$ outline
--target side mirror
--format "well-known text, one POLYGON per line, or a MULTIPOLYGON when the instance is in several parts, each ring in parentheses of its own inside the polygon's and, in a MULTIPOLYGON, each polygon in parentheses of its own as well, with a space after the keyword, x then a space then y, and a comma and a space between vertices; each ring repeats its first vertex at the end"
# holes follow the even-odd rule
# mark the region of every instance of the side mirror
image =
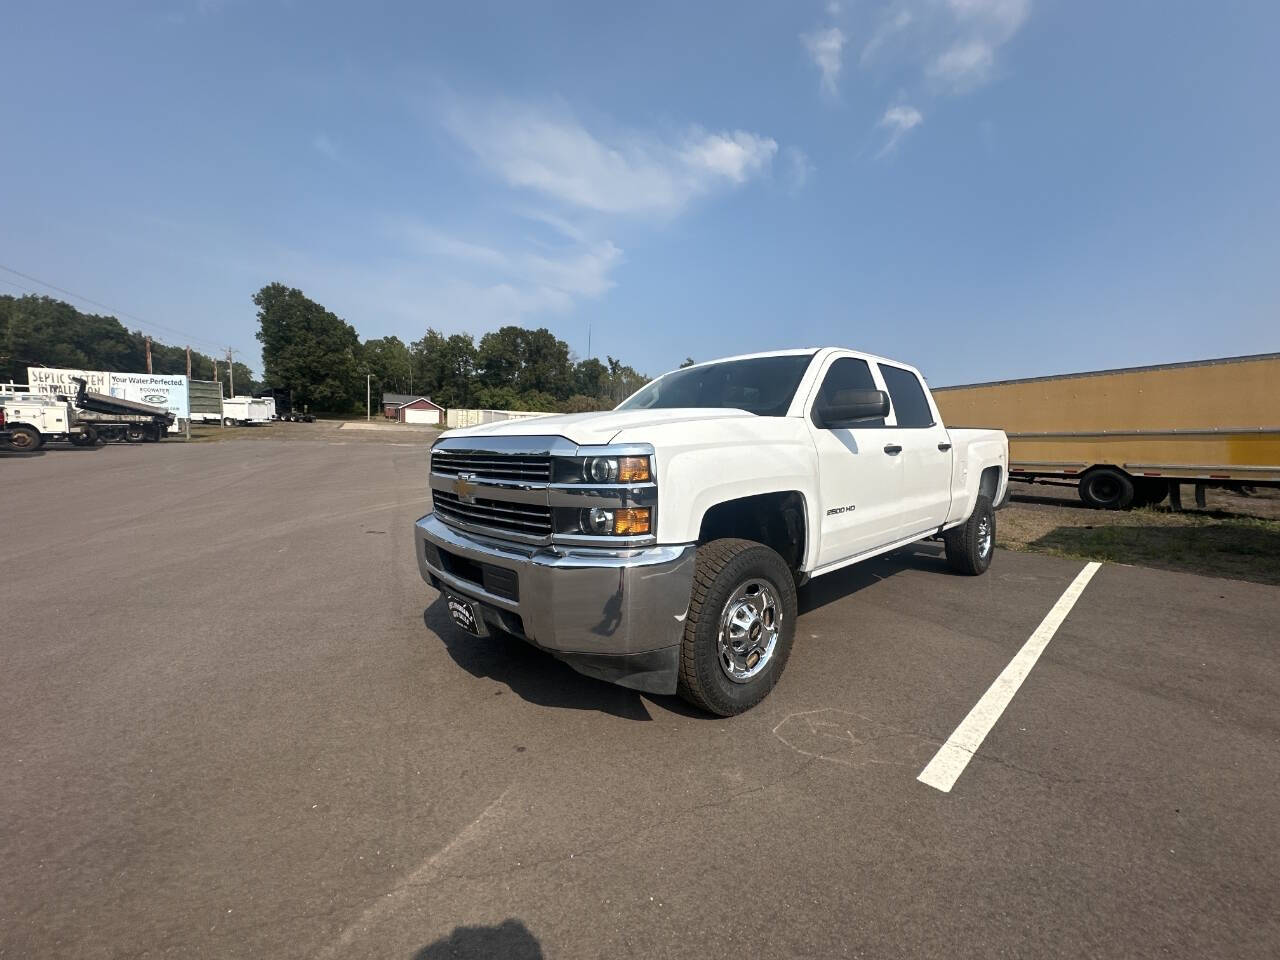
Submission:
POLYGON ((890 413, 890 398, 886 392, 878 390, 844 390, 837 394, 838 401, 816 406, 814 412, 817 425, 824 429, 835 429, 852 426, 868 420, 882 419, 890 413))

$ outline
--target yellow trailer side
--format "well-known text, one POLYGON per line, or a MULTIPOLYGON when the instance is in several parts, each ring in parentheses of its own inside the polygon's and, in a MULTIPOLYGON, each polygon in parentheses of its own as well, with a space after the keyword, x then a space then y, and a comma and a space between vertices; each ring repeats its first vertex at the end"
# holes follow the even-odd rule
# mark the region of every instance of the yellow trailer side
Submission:
POLYGON ((1157 502, 1170 480, 1187 480, 1211 485, 1280 484, 1280 353, 939 388, 932 391, 946 423, 1004 428, 1010 438, 1010 478, 1078 478, 1108 470, 1123 489, 1125 482, 1139 490, 1136 502, 1157 502))

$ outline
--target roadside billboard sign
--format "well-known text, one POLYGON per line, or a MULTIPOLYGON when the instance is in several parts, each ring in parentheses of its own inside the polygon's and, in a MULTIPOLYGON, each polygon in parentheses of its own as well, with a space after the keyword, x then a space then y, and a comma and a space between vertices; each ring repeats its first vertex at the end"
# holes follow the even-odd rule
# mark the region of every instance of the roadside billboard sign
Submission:
POLYGON ((72 398, 75 394, 78 386, 71 380, 76 377, 86 380, 88 391, 109 394, 109 379, 112 375, 103 371, 93 371, 65 368, 37 367, 28 367, 28 382, 31 392, 51 395, 62 394, 72 398))
POLYGON ((109 374, 110 395, 132 401, 163 407, 171 412, 177 419, 186 420, 190 415, 187 377, 180 375, 164 375, 121 373, 109 374))

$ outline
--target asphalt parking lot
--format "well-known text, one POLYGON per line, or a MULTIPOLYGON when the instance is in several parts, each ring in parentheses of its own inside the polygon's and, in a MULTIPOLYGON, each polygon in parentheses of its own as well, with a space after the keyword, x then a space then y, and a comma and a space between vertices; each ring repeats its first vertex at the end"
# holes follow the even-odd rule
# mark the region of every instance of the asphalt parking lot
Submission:
POLYGON ((916 779, 1082 570, 1082 562, 1001 550, 984 578, 953 577, 928 545, 817 580, 803 591, 797 645, 781 684, 759 709, 729 721, 699 715, 674 698, 643 696, 581 677, 551 658, 511 640, 471 640, 456 632, 413 562, 412 521, 428 509, 423 441, 349 443, 334 439, 119 446, 0 457, 3 556, 0 694, 0 956, 7 957, 1048 957, 1275 957, 1280 939, 1280 650, 1280 588, 1109 564, 1100 568, 948 793, 916 779))

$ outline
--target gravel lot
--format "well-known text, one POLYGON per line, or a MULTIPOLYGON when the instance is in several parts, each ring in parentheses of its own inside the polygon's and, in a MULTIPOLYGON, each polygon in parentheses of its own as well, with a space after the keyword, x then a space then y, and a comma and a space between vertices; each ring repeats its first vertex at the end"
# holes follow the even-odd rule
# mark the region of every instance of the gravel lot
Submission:
POLYGON ((1280 941, 1280 828, 1274 792, 1280 777, 1279 591, 1271 586, 1108 564, 1099 570, 949 793, 916 779, 1082 569, 1080 560, 1002 550, 985 578, 952 577, 929 545, 822 578, 804 589, 796 650, 781 684, 761 707, 730 722, 696 714, 675 698, 643 696, 587 679, 518 642, 468 639, 456 632, 413 563, 412 521, 427 510, 424 439, 349 438, 319 425, 309 434, 0 455, 7 518, 0 684, 0 957, 549 957, 1268 957, 1280 941))

